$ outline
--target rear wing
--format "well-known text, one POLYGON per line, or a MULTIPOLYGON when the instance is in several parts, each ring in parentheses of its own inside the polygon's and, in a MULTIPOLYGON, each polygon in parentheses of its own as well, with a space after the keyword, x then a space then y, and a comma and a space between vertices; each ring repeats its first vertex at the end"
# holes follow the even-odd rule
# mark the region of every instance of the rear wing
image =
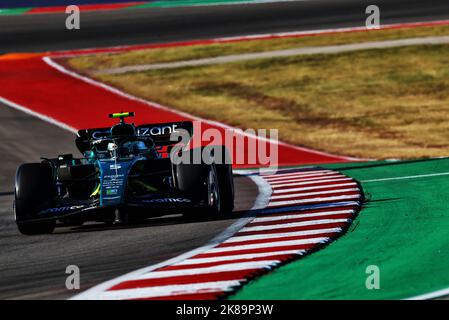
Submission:
MULTIPOLYGON (((189 139, 193 134, 193 123, 190 121, 183 121, 181 122, 174 122, 155 124, 144 124, 136 127, 137 136, 143 136, 150 137, 153 139, 156 146, 169 146, 174 145, 181 141, 181 136, 175 141, 170 140, 171 134, 183 130, 189 135, 189 139)), ((82 154, 90 149, 90 143, 95 140, 110 138, 110 127, 103 128, 83 129, 78 131, 76 141, 76 145, 82 154)))

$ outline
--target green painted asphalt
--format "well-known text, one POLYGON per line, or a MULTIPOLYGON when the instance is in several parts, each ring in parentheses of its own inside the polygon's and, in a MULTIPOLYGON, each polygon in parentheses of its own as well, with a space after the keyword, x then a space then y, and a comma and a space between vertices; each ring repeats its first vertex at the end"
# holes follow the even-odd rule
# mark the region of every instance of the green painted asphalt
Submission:
POLYGON ((449 176, 418 177, 402 179, 404 177, 449 172, 449 159, 397 162, 375 162, 327 165, 326 167, 338 170, 361 181, 367 200, 362 210, 346 234, 322 250, 281 267, 262 277, 251 282, 230 298, 235 299, 403 299, 449 287, 449 176), (368 276, 366 270, 369 265, 378 265, 380 272, 380 289, 367 289, 365 284, 368 276), (393 180, 362 182, 370 179, 401 178, 393 180))
POLYGON ((32 9, 33 8, 15 8, 13 9, 0 9, 0 15, 19 15, 23 14, 32 9))

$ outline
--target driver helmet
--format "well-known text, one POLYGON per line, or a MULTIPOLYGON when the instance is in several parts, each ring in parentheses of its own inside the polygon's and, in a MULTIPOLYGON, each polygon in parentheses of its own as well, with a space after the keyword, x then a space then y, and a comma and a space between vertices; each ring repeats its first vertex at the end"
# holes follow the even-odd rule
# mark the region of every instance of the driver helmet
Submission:
POLYGON ((123 136, 135 136, 136 134, 136 130, 134 126, 134 125, 122 122, 113 126, 111 129, 111 135, 112 137, 123 136))

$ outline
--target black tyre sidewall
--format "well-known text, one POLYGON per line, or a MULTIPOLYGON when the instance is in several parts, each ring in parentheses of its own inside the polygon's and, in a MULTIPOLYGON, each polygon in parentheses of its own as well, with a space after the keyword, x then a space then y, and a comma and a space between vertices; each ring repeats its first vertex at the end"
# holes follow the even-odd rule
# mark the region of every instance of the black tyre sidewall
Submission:
POLYGON ((26 223, 26 220, 34 218, 35 213, 37 207, 50 199, 55 195, 55 191, 52 168, 49 164, 43 163, 31 163, 21 165, 16 172, 15 191, 15 218, 20 232, 24 234, 32 234, 51 233, 55 226, 55 221, 51 221, 32 223, 26 223))
POLYGON ((232 166, 229 164, 216 164, 217 177, 219 186, 221 202, 221 212, 225 214, 232 212, 234 208, 234 184, 232 170, 232 166))

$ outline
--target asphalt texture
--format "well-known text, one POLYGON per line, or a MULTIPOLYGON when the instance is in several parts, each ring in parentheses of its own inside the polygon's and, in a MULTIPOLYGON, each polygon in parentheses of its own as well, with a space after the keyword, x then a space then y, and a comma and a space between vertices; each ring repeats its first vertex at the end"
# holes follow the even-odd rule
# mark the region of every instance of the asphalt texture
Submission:
POLYGON ((67 30, 65 26, 66 14, 62 13, 13 16, 0 16, 0 53, 11 52, 29 52, 86 48, 108 46, 177 41, 215 37, 234 36, 245 34, 253 34, 359 26, 364 26, 367 15, 364 11, 368 5, 375 4, 380 8, 381 24, 436 20, 449 18, 449 2, 445 0, 378 0, 374 2, 370 0, 311 0, 275 3, 236 5, 133 9, 95 12, 81 12, 80 30, 67 30))
MULTIPOLYGON (((12 210, 14 174, 18 165, 24 162, 35 162, 42 156, 52 156, 62 153, 76 153, 73 134, 43 122, 33 117, 0 104, 0 299, 64 299, 78 293, 65 289, 66 269, 67 265, 77 265, 81 272, 81 290, 86 289, 94 285, 138 268, 162 261, 204 244, 234 222, 239 214, 233 219, 186 223, 178 216, 156 218, 139 225, 105 227, 100 224, 90 224, 85 226, 59 229, 52 235, 40 236, 21 236, 14 223, 12 210)), ((0 53, 15 52, 35 52, 188 40, 239 35, 358 26, 363 26, 366 18, 365 9, 372 1, 352 0, 307 1, 231 6, 170 8, 159 8, 81 13, 81 30, 65 30, 66 14, 44 14, 17 16, 0 16, 0 53)), ((424 1, 414 0, 379 0, 375 3, 381 8, 381 24, 449 19, 449 2, 445 0, 424 1)), ((256 187, 246 178, 236 178, 237 211, 243 212, 251 207, 257 193, 256 187)))

